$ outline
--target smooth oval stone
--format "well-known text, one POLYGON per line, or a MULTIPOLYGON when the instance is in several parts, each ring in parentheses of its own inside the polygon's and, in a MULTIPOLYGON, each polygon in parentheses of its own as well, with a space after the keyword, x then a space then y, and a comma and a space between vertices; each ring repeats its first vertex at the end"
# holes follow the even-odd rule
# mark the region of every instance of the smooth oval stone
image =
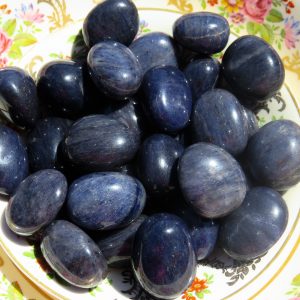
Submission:
POLYGON ((110 117, 103 115, 91 115, 80 119, 71 126, 69 133, 64 142, 67 158, 78 167, 85 170, 93 171, 110 170, 116 167, 121 166, 129 162, 135 155, 139 147, 140 140, 135 131, 132 131, 119 121, 110 117))
POLYGON ((139 18, 137 9, 133 1, 127 0, 107 0, 99 4, 92 9, 85 19, 83 26, 83 34, 84 40, 87 46, 91 47, 100 42, 106 40, 112 40, 128 46, 132 42, 138 31, 139 25, 139 18))
POLYGON ((246 152, 246 156, 251 174, 260 183, 280 191, 285 191, 300 181, 300 126, 294 122, 289 120, 277 120, 269 123, 260 128, 257 133, 253 135, 249 141, 246 152))
POLYGON ((132 253, 132 249, 135 236, 136 232, 140 226, 146 218, 146 215, 141 215, 139 218, 125 228, 111 232, 109 232, 108 236, 103 238, 96 238, 94 239, 96 243, 102 252, 108 263, 110 267, 114 267, 118 268, 121 267, 130 266, 130 261, 132 253))
POLYGON ((241 37, 232 43, 225 52, 222 61, 222 72, 226 80, 235 93, 242 98, 255 103, 259 101, 265 100, 273 96, 281 87, 284 81, 285 73, 283 64, 279 56, 272 46, 259 37, 250 35, 241 37))
POLYGON ((248 136, 249 138, 256 133, 259 129, 258 121, 256 116, 253 111, 244 106, 243 109, 244 118, 245 118, 247 124, 248 130, 248 136))
POLYGON ((233 155, 237 155, 243 152, 247 144, 248 138, 248 125, 245 119, 243 108, 234 95, 225 90, 219 89, 214 89, 203 94, 197 101, 194 106, 192 116, 192 128, 194 136, 194 140, 197 142, 209 142, 220 146, 233 155))
POLYGON ((43 169, 61 168, 60 163, 58 160, 58 149, 59 145, 64 139, 68 132, 68 130, 72 123, 70 120, 59 118, 52 117, 39 120, 36 125, 34 129, 30 132, 27 138, 27 146, 29 162, 31 171, 37 171, 43 169))
POLYGON ((16 132, 9 128, 1 124, 0 125, 0 147, 1 151, 0 162, 0 193, 5 194, 11 194, 15 191, 19 184, 28 174, 28 158, 25 146, 22 141, 20 137, 16 132))
POLYGON ((180 143, 170 136, 163 134, 155 134, 148 137, 143 143, 139 150, 137 166, 139 178, 144 185, 148 193, 153 195, 162 196, 175 189, 177 182, 177 163, 185 148, 180 143))
POLYGON ((90 49, 87 60, 92 79, 100 91, 113 98, 122 99, 131 96, 136 93, 140 86, 142 79, 142 72, 141 67, 137 59, 130 49, 119 43, 111 41, 105 41, 97 44, 90 49))
POLYGON ((10 199, 6 212, 6 221, 11 230, 20 235, 29 236, 35 233, 45 226, 51 223, 55 218, 62 206, 65 200, 67 192, 67 182, 65 176, 60 172, 56 170, 43 170, 32 174, 21 182, 16 191, 10 199))
POLYGON ((175 43, 173 39, 168 35, 164 33, 160 32, 153 32, 146 34, 133 41, 129 47, 135 55, 140 63, 144 75, 151 68, 158 66, 167 65, 177 67, 177 60, 176 56, 175 43))
POLYGON ((220 229, 220 244, 228 255, 237 260, 248 260, 253 259, 266 253, 279 239, 283 233, 286 227, 288 219, 288 209, 283 199, 279 193, 270 188, 264 187, 255 187, 248 191, 242 205, 230 215, 225 218, 222 223, 220 229))
POLYGON ((155 214, 145 220, 136 233, 133 250, 132 259, 132 264, 135 275, 139 282, 146 291, 155 297, 163 299, 172 299, 178 297, 191 283, 195 277, 196 267, 196 260, 194 251, 188 229, 183 220, 176 216, 171 214, 155 214))
POLYGON ((229 38, 230 30, 228 22, 225 18, 217 14, 208 12, 197 12, 193 13, 184 15, 178 19, 174 24, 173 29, 173 35, 174 39, 184 47, 196 52, 203 54, 211 54, 216 53, 222 51, 225 47, 227 43, 229 38))
POLYGON ((188 124, 192 106, 192 97, 189 85, 183 73, 175 67, 169 66, 154 67, 145 74, 142 86, 142 90, 144 94, 143 104, 145 112, 149 118, 159 129, 169 133, 174 133, 184 128, 188 124))
POLYGON ((201 95, 207 91, 212 90, 215 86, 217 82, 219 74, 219 65, 218 61, 212 58, 208 57, 209 58, 196 59, 189 63, 183 71, 188 81, 192 91, 194 99, 198 99, 201 95))
POLYGON ((35 124, 39 117, 39 106, 36 88, 36 86, 33 80, 27 72, 19 68, 15 67, 5 67, 0 70, 0 101, 2 108, 2 113, 11 121, 17 125, 23 127, 31 127, 35 124))
POLYGON ((49 264, 56 273, 65 280, 73 285, 83 288, 91 288, 96 286, 107 276, 107 264, 105 258, 96 244, 85 232, 70 222, 62 220, 58 220, 53 222, 47 229, 41 244, 41 249, 44 257, 49 264))
POLYGON ((206 143, 197 143, 187 148, 179 161, 178 175, 180 185, 184 198, 193 208, 196 213, 204 217, 211 218, 215 218, 224 216, 230 213, 242 203, 246 193, 246 178, 239 164, 231 155, 221 148, 215 145, 206 143))
POLYGON ((69 189, 67 201, 67 207, 68 213, 72 221, 82 228, 93 230, 104 230, 120 228, 128 225, 140 216, 145 204, 146 194, 143 185, 136 179, 127 175, 115 172, 100 173, 100 172, 83 176, 74 181, 71 185, 69 189))

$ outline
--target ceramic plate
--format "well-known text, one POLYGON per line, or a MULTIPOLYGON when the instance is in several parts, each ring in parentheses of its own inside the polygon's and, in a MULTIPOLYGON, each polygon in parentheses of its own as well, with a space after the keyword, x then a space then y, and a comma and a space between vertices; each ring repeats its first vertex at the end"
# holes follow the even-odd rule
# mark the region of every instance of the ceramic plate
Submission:
MULTIPOLYGON (((283 60, 286 70, 286 81, 280 92, 263 107, 259 114, 260 126, 271 120, 284 118, 292 120, 300 124, 300 109, 296 97, 300 95, 300 4, 289 0, 176 0, 153 0, 149 1, 135 0, 140 14, 140 28, 139 35, 153 31, 163 31, 171 34, 172 23, 182 14, 202 10, 218 12, 229 19, 231 25, 232 39, 244 34, 255 34, 261 36, 277 49, 283 60)), ((0 5, 0 66, 15 65, 26 68, 33 77, 44 63, 54 59, 81 59, 86 52, 82 38, 79 33, 84 17, 97 1, 41 0, 28 2, 14 0, 0 5)), ((286 270, 286 266, 298 250, 300 229, 299 221, 300 193, 300 184, 287 192, 284 196, 288 206, 290 216, 287 228, 281 239, 264 257, 245 263, 229 260, 217 249, 209 259, 202 261, 197 270, 197 276, 191 287, 179 298, 188 300, 205 299, 291 299, 300 295, 299 281, 290 292, 290 296, 286 295, 286 291, 281 291, 278 279, 286 270), (278 286, 270 292, 269 286, 278 286)), ((53 297, 59 299, 101 299, 105 300, 118 299, 150 299, 137 285, 130 269, 110 272, 108 278, 94 289, 84 290, 73 288, 60 280, 44 263, 38 250, 21 238, 11 233, 5 223, 3 215, 7 203, 3 198, 0 202, 1 225, 0 230, 0 243, 17 267, 37 285, 53 297)), ((296 265, 293 270, 297 272, 296 265)))

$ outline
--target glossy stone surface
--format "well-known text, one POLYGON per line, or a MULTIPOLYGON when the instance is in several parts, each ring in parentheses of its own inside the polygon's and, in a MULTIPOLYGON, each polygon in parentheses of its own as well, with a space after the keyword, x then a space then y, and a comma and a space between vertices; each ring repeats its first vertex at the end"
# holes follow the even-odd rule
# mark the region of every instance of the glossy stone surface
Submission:
POLYGON ((56 170, 51 170, 47 169, 34 173, 22 181, 13 195, 10 199, 6 212, 6 221, 11 230, 20 235, 29 236, 36 232, 53 221, 61 208, 65 200, 67 192, 67 182, 65 176, 60 172, 56 170))
POLYGON ((5 194, 12 194, 18 186, 21 181, 28 175, 28 158, 25 146, 22 141, 20 137, 16 132, 9 128, 1 124, 0 125, 0 147, 1 151, 0 162, 0 193, 5 194))
POLYGON ((162 196, 175 189, 177 182, 177 163, 185 148, 180 143, 170 136, 163 134, 155 134, 150 136, 145 140, 140 148, 138 156, 137 166, 139 178, 144 185, 148 193, 153 195, 162 196))
POLYGON ((215 89, 205 93, 198 99, 193 108, 192 121, 191 123, 195 142, 209 142, 220 146, 233 155, 238 155, 245 149, 248 139, 248 124, 245 119, 243 107, 233 95, 225 90, 219 89, 215 89))
POLYGON ((190 86, 195 100, 199 98, 202 94, 214 88, 217 82, 219 74, 219 65, 218 61, 212 58, 208 57, 206 58, 198 59, 194 60, 188 64, 184 70, 184 73, 188 81, 190 86))
POLYGON ((49 169, 56 168, 60 169, 60 163, 58 160, 58 148, 59 144, 63 141, 72 123, 70 120, 66 119, 52 117, 39 120, 33 130, 29 134, 27 138, 27 146, 29 162, 30 167, 31 171, 37 171, 43 169, 49 169))
POLYGON ((146 218, 146 215, 141 215, 139 218, 125 228, 111 232, 109 233, 107 237, 103 238, 96 238, 94 239, 107 261, 110 267, 121 267, 130 266, 130 262, 132 251, 133 244, 136 232, 140 226, 146 218))
POLYGON ((195 277, 196 265, 196 259, 188 229, 185 223, 177 216, 170 214, 155 214, 145 220, 136 233, 132 257, 132 264, 136 277, 144 289, 153 296, 163 299, 172 299, 178 297, 191 283, 195 277))
POLYGON ((175 45, 173 38, 166 34, 161 32, 151 32, 140 37, 132 42, 132 43, 129 47, 135 55, 140 63, 144 75, 149 69, 157 66, 168 65, 172 66, 177 67, 177 63, 175 45))
POLYGON ((201 216, 209 218, 215 218, 225 216, 241 205, 246 193, 246 178, 241 168, 236 160, 231 155, 221 148, 215 145, 206 143, 197 143, 187 148, 179 161, 178 176, 181 190, 185 199, 193 208, 195 212, 201 216))
POLYGON ((174 23, 173 30, 173 35, 174 39, 184 47, 196 52, 203 54, 211 54, 216 53, 222 51, 225 47, 228 41, 230 30, 228 22, 225 18, 217 14, 206 12, 198 12, 194 13, 187 14, 181 17, 174 23))
POLYGON ((11 121, 17 125, 23 127, 33 127, 39 117, 39 105, 37 95, 36 86, 33 80, 27 72, 19 68, 15 67, 6 67, 0 69, 0 101, 2 109, 2 113, 11 121))
POLYGON ((65 148, 68 159, 76 166, 82 169, 91 171, 110 170, 116 167, 124 165, 133 158, 139 147, 139 136, 137 136, 136 132, 132 131, 119 121, 110 117, 103 115, 91 115, 80 119, 71 126, 69 133, 65 140, 65 148))
POLYGON ((92 79, 99 90, 103 92, 108 96, 119 99, 123 99, 136 93, 142 81, 142 72, 141 67, 137 59, 130 49, 119 43, 112 41, 105 41, 97 44, 90 49, 87 60, 92 79))
POLYGON ((228 83, 238 96, 254 103, 267 99, 274 95, 280 88, 284 81, 285 73, 283 64, 278 54, 269 44, 259 37, 253 36, 243 36, 234 41, 225 52, 222 61, 222 71, 228 83))
POLYGON ((97 286, 107 275, 107 264, 105 258, 96 244, 85 232, 70 222, 62 220, 59 220, 52 223, 47 230, 41 244, 41 249, 44 257, 49 264, 58 275, 73 285, 85 288, 89 288, 97 286))
POLYGON ((72 221, 82 228, 93 230, 105 230, 123 227, 128 225, 140 216, 145 204, 146 194, 143 185, 136 179, 127 175, 116 172, 102 172, 85 175, 79 178, 72 183, 69 189, 67 201, 67 207, 68 213, 72 221))
POLYGON ((249 138, 256 133, 259 129, 258 121, 256 116, 253 111, 247 108, 248 107, 243 107, 243 111, 244 117, 246 121, 248 129, 248 136, 249 138))
POLYGON ((292 121, 288 120, 277 120, 264 125, 257 133, 253 135, 248 144, 246 154, 250 171, 254 178, 262 184, 273 188, 279 191, 285 191, 300 181, 300 126, 292 121))
POLYGON ((128 46, 132 41, 138 32, 139 18, 137 9, 132 1, 128 0, 107 0, 99 4, 92 9, 85 19, 83 26, 83 34, 84 40, 87 46, 91 47, 100 42, 106 40, 111 40, 116 41, 128 46))
POLYGON ((184 128, 188 124, 192 106, 192 97, 189 85, 183 73, 175 67, 169 66, 154 67, 146 73, 143 80, 142 89, 144 96, 143 101, 145 113, 146 113, 148 117, 159 129, 169 133, 174 133, 184 128))
POLYGON ((249 260, 265 254, 279 239, 283 233, 286 227, 288 219, 288 210, 284 201, 279 193, 270 188, 264 187, 256 187, 249 190, 242 205, 230 215, 224 219, 220 228, 220 242, 225 252, 233 258, 239 260, 249 260))

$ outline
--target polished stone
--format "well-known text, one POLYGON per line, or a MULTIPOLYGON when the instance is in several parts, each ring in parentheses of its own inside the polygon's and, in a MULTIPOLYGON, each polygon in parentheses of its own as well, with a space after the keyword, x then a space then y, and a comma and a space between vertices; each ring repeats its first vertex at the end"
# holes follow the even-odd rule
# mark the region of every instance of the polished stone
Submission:
POLYGON ((256 116, 253 111, 247 108, 248 107, 243 107, 243 111, 245 119, 247 123, 248 131, 248 136, 249 138, 256 133, 259 129, 258 120, 256 116))

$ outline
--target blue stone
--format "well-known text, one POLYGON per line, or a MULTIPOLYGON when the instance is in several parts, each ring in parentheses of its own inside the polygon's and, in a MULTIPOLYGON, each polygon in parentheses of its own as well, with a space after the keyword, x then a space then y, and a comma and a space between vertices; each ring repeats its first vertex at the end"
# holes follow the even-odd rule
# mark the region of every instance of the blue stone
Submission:
POLYGON ((62 220, 58 220, 53 222, 47 229, 41 244, 41 249, 44 257, 49 264, 56 273, 65 280, 73 285, 83 288, 91 288, 96 286, 107 276, 107 263, 100 250, 93 240, 82 230, 70 222, 62 220))
POLYGON ((216 53, 222 51, 225 47, 228 41, 230 30, 228 22, 225 18, 217 14, 208 12, 198 12, 194 13, 188 14, 182 16, 174 23, 173 30, 173 36, 176 41, 184 47, 190 50, 203 54, 211 54, 216 53))
POLYGON ((288 210, 285 202, 279 193, 270 188, 264 187, 255 187, 248 191, 242 205, 230 215, 223 220, 220 229, 220 244, 228 255, 237 260, 248 260, 253 259, 266 253, 279 239, 285 230, 288 220, 288 210))
POLYGON ((82 228, 93 230, 104 230, 120 228, 128 225, 139 217, 145 205, 146 194, 143 185, 136 179, 127 175, 115 172, 100 172, 86 175, 79 178, 72 183, 69 189, 67 200, 67 207, 68 213, 72 221, 82 228))
POLYGON ((143 101, 144 109, 150 121, 161 130, 170 133, 174 133, 186 127, 189 121, 192 107, 192 97, 189 85, 183 73, 178 69, 172 66, 162 66, 153 68, 146 73, 143 80, 142 89, 144 96, 143 101))
POLYGON ((145 220, 136 233, 133 250, 132 259, 132 264, 135 275, 139 282, 146 291, 155 297, 163 299, 172 299, 180 296, 183 291, 187 289, 194 279, 196 271, 196 260, 194 251, 190 236, 186 225, 183 220, 176 216, 171 214, 155 214, 145 220))
POLYGON ((160 32, 153 32, 146 34, 133 41, 129 47, 135 55, 140 63, 144 75, 148 70, 154 67, 158 66, 167 65, 177 67, 177 61, 176 56, 175 43, 173 39, 168 35, 164 33, 160 32))
POLYGON ((139 25, 139 18, 137 9, 133 1, 127 0, 108 0, 102 2, 92 9, 85 19, 83 26, 83 35, 86 45, 90 47, 94 46, 95 44, 105 40, 111 40, 116 41, 128 46, 132 42, 138 31, 139 25))
POLYGON ((11 194, 15 191, 19 184, 28 174, 28 158, 25 146, 22 141, 20 136, 16 132, 9 128, 1 124, 0 125, 0 147, 1 151, 0 162, 0 193, 5 194, 11 194))
POLYGON ((283 64, 275 49, 262 39, 258 37, 249 35, 241 37, 234 41, 225 52, 222 61, 222 72, 226 80, 234 92, 240 97, 254 104, 260 101, 265 100, 273 96, 281 87, 284 81, 285 73, 283 64))
POLYGON ((269 123, 260 128, 257 133, 253 135, 249 141, 246 151, 246 156, 251 174, 260 183, 279 191, 285 191, 300 181, 300 126, 292 121, 288 120, 277 120, 269 123))
POLYGON ((194 105, 192 117, 192 128, 194 136, 194 140, 197 142, 209 142, 220 146, 233 155, 237 155, 243 152, 247 144, 248 138, 248 124, 245 119, 243 107, 231 93, 225 90, 219 89, 214 89, 203 94, 194 105))
POLYGON ((56 170, 44 170, 34 173, 22 181, 15 192, 10 199, 6 212, 6 221, 11 230, 20 235, 29 236, 35 233, 45 226, 51 223, 55 218, 62 206, 65 200, 67 192, 67 182, 65 176, 60 172, 56 170))
POLYGON ((35 82, 29 75, 28 73, 21 69, 16 67, 5 67, 0 70, 0 101, 2 108, 2 113, 11 121, 17 125, 21 127, 30 127, 34 126, 39 117, 39 106, 35 82))
POLYGON ((246 121, 248 129, 248 136, 249 138, 256 133, 259 129, 258 121, 256 116, 253 111, 244 106, 243 109, 244 117, 246 121))
POLYGON ((90 49, 87 60, 92 79, 100 91, 110 97, 122 100, 136 93, 140 86, 142 79, 142 69, 137 59, 130 49, 119 43, 111 41, 105 41, 97 44, 90 49))
POLYGON ((223 149, 215 145, 206 143, 197 143, 187 148, 179 161, 178 174, 179 181, 182 193, 188 204, 192 206, 195 212, 201 216, 208 218, 215 218, 224 216, 230 213, 239 206, 243 202, 246 192, 246 178, 238 162, 228 153, 223 149))

